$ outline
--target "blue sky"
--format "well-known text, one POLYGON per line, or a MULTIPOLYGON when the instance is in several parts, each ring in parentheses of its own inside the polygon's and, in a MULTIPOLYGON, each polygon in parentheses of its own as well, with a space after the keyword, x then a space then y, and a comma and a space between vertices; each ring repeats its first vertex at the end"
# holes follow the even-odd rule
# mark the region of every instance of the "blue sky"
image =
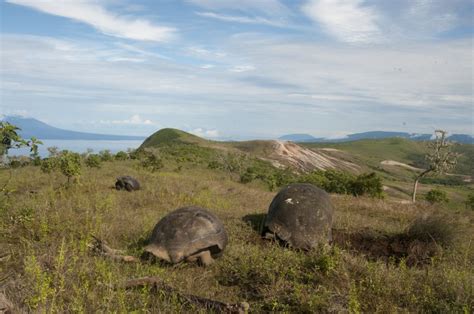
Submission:
POLYGON ((18 114, 34 117, 59 127, 83 131, 117 134, 147 135, 163 127, 176 127, 205 137, 226 139, 271 138, 290 133, 308 133, 318 137, 339 137, 351 133, 372 130, 388 130, 429 133, 438 127, 453 133, 473 133, 473 6, 469 0, 294 0, 153 0, 2 0, 0 4, 1 18, 1 84, 0 115, 18 114))

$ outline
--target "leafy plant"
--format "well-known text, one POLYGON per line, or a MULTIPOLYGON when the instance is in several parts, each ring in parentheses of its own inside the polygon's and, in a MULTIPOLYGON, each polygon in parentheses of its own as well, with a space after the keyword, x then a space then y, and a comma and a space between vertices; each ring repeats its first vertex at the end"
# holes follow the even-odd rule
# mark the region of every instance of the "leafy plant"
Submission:
POLYGON ((114 158, 110 150, 103 150, 99 152, 99 155, 102 161, 106 162, 108 161, 112 161, 114 158))
POLYGON ((85 159, 85 163, 87 167, 92 168, 100 168, 101 166, 101 158, 99 155, 95 154, 89 154, 85 159))
POLYGON ((71 179, 75 177, 78 177, 81 173, 81 158, 79 154, 68 151, 63 151, 60 156, 59 159, 59 168, 63 175, 67 177, 68 184, 69 184, 71 179))
POLYGON ((143 155, 141 162, 141 166, 146 169, 147 169, 152 172, 155 172, 164 167, 164 165, 162 159, 160 158, 154 153, 150 151, 145 151, 142 153, 143 155))
POLYGON ((432 204, 439 203, 445 203, 449 201, 448 197, 446 192, 441 190, 437 188, 433 189, 432 189, 426 194, 425 198, 428 202, 432 204))
POLYGON ((468 196, 465 203, 467 208, 472 209, 470 210, 474 210, 474 192, 471 192, 468 196))
POLYGON ((40 158, 38 150, 39 146, 37 145, 43 145, 43 142, 39 140, 35 137, 31 137, 31 138, 27 143, 27 144, 30 148, 30 155, 33 161, 33 164, 37 166, 40 165, 41 158, 40 158))
POLYGON ((351 192, 354 196, 358 196, 367 194, 371 197, 378 198, 383 198, 383 187, 381 178, 375 173, 373 171, 372 173, 364 174, 359 175, 351 184, 351 192))
POLYGON ((129 156, 126 152, 122 151, 120 151, 116 153, 114 157, 116 161, 117 160, 126 160, 130 157, 129 156))

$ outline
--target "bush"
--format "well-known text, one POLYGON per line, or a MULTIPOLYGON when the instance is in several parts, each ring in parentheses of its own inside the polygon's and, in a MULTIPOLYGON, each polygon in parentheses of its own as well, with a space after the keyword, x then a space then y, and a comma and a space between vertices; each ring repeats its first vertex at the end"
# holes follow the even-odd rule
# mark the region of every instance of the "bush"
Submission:
POLYGON ((61 171, 61 173, 67 177, 68 183, 70 183, 71 178, 76 177, 80 175, 82 166, 81 163, 81 158, 80 154, 64 150, 57 155, 57 157, 51 157, 43 159, 41 163, 41 170, 46 173, 50 173, 57 170, 61 171))
POLYGON ((351 192, 354 196, 358 196, 367 194, 371 197, 378 198, 383 198, 383 188, 382 181, 380 177, 378 177, 376 173, 372 172, 373 173, 359 175, 352 183, 351 188, 351 192))
POLYGON ((426 194, 425 198, 428 202, 432 204, 439 203, 445 203, 449 201, 446 192, 436 188, 437 189, 432 189, 426 194))
POLYGON ((114 159, 112 154, 111 154, 110 150, 103 150, 99 152, 100 157, 102 161, 106 162, 108 161, 112 161, 114 159))
POLYGON ((120 151, 115 154, 115 160, 119 160, 124 161, 122 160, 127 160, 129 157, 127 153, 123 151, 120 151))
POLYGON ((69 184, 71 178, 79 176, 81 172, 81 159, 80 154, 67 151, 63 151, 60 156, 59 159, 59 168, 63 174, 67 177, 68 182, 69 184))
POLYGON ((41 161, 41 166, 40 168, 42 172, 46 173, 50 173, 56 169, 57 169, 58 163, 58 158, 56 157, 48 157, 50 158, 46 158, 41 161))
POLYGON ((89 154, 85 159, 85 163, 87 167, 94 168, 100 168, 101 166, 101 158, 99 155, 95 154, 89 154))
POLYGON ((466 207, 472 210, 474 210, 474 192, 471 192, 468 196, 466 201, 465 204, 466 202, 466 207))
POLYGON ((383 198, 383 187, 381 178, 375 173, 362 174, 356 177, 349 173, 330 169, 325 171, 317 170, 299 177, 296 181, 302 183, 309 183, 321 188, 329 193, 346 194, 351 194, 355 196, 369 195, 371 197, 383 198))
POLYGON ((147 169, 152 172, 154 172, 164 167, 163 161, 155 154, 151 152, 147 151, 143 151, 142 154, 143 158, 141 162, 141 166, 146 169, 147 169))

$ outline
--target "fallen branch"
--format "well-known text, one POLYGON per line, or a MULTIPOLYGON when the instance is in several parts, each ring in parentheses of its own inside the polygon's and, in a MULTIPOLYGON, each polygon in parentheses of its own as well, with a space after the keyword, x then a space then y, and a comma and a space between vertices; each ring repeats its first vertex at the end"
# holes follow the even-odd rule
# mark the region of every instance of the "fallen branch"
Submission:
POLYGON ((137 262, 141 261, 137 258, 133 256, 124 255, 123 251, 110 248, 104 241, 92 235, 92 237, 94 240, 89 246, 94 252, 102 256, 113 259, 114 260, 126 262, 137 262))
POLYGON ((249 305, 247 302, 243 302, 236 304, 226 303, 193 295, 185 294, 179 292, 175 289, 170 286, 166 285, 159 277, 143 277, 136 279, 132 279, 125 282, 121 287, 127 289, 141 287, 150 286, 158 291, 163 291, 169 294, 174 294, 187 303, 197 305, 207 310, 213 310, 218 312, 233 313, 245 313, 249 310, 249 305))

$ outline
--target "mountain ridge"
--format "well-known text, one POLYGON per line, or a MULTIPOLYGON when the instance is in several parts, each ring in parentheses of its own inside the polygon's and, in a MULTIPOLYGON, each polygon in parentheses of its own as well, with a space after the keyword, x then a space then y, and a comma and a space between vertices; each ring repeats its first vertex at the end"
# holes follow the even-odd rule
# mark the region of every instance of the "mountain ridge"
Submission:
POLYGON ((20 128, 19 135, 25 138, 35 137, 41 139, 70 140, 142 140, 146 138, 142 136, 132 136, 118 135, 102 134, 72 131, 54 127, 34 118, 28 118, 17 116, 5 116, 2 120, 10 123, 20 128))
MULTIPOLYGON (((432 134, 424 134, 403 132, 391 131, 369 131, 367 132, 355 133, 347 135, 346 137, 333 139, 321 138, 323 137, 317 138, 309 134, 292 134, 284 135, 279 138, 281 140, 285 140, 304 143, 335 143, 348 142, 369 139, 403 138, 415 141, 427 141, 432 138, 432 134)), ((474 137, 467 134, 452 134, 448 136, 449 140, 465 144, 474 144, 474 137)))

